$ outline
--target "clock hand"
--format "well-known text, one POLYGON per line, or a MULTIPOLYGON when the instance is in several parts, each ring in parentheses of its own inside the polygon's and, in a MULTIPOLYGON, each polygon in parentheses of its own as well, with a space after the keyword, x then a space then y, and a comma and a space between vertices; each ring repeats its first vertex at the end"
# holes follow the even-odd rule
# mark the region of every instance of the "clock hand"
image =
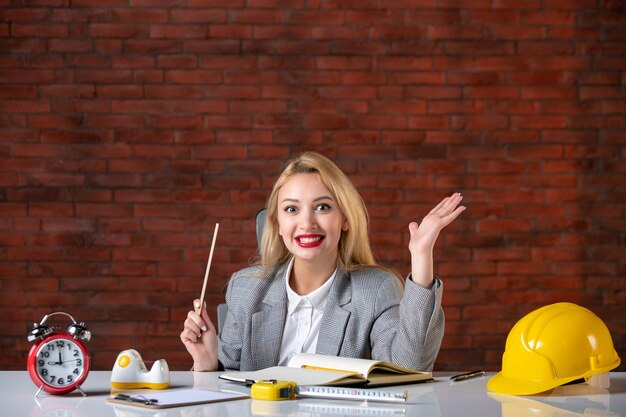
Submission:
POLYGON ((61 355, 61 352, 59 352, 59 361, 55 362, 48 361, 48 365, 56 365, 61 364, 63 363, 61 355))

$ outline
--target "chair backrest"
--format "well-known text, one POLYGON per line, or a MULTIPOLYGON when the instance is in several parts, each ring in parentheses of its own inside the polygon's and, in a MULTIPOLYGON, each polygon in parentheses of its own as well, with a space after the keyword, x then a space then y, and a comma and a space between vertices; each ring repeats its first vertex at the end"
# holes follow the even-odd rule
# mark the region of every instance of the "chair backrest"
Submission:
POLYGON ((228 306, 226 303, 222 303, 217 306, 217 318, 218 326, 217 328, 218 332, 223 328, 224 322, 227 315, 228 310, 228 306))
MULTIPOLYGON (((257 245, 260 250, 263 229, 265 224, 267 212, 265 208, 263 208, 257 213, 256 218, 256 233, 257 245)), ((222 328, 228 311, 227 304, 223 303, 218 305, 217 310, 218 331, 222 328)))
POLYGON ((261 241, 263 232, 263 230, 266 220, 267 212, 268 211, 264 208, 257 213, 256 218, 256 233, 257 245, 260 250, 261 245, 261 241))

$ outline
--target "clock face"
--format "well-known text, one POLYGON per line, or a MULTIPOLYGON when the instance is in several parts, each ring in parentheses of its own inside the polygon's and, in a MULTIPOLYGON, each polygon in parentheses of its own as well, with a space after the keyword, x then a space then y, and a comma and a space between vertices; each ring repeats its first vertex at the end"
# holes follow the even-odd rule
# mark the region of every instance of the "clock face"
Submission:
POLYGON ((71 338, 65 337, 59 337, 43 341, 36 351, 35 364, 35 371, 41 382, 50 387, 62 389, 77 385, 84 379, 84 375, 88 370, 88 358, 84 349, 79 343, 71 338))

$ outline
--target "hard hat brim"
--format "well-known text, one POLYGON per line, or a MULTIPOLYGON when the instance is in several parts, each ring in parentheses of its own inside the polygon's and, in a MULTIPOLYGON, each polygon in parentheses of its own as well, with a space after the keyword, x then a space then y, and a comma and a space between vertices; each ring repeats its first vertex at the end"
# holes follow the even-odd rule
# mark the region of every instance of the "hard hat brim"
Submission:
POLYGON ((584 374, 566 378, 555 379, 543 381, 534 381, 506 378, 501 371, 487 381, 487 388, 491 391, 502 394, 517 395, 531 395, 536 394, 550 390, 573 381, 609 371, 618 367, 621 363, 620 357, 616 357, 615 361, 607 366, 601 368, 597 368, 592 371, 584 374))
POLYGON ((507 378, 500 372, 490 379, 487 384, 487 388, 491 391, 502 394, 517 395, 531 395, 547 391, 556 387, 581 378, 577 376, 570 378, 566 378, 557 380, 539 381, 531 381, 507 378))

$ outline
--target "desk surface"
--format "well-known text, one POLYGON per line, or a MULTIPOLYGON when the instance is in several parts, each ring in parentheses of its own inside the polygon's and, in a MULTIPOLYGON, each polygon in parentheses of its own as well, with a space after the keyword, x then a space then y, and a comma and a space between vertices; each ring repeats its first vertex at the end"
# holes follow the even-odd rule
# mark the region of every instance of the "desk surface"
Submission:
MULTIPOLYGON (((479 378, 455 383, 448 380, 450 373, 435 373, 435 382, 386 389, 408 389, 409 403, 398 404, 340 400, 302 399, 278 402, 262 401, 248 399, 244 400, 158 410, 148 410, 135 407, 110 405, 105 400, 111 395, 109 383, 110 371, 92 371, 82 387, 88 397, 83 396, 76 391, 65 396, 52 396, 42 392, 35 398, 36 388, 25 371, 0 371, 0 401, 3 416, 58 417, 156 417, 289 416, 307 417, 326 416, 414 416, 425 417, 476 416, 487 417, 494 416, 511 417, 522 416, 545 417, 549 416, 570 417, 579 416, 626 417, 626 373, 611 373, 611 388, 603 389, 582 384, 560 387, 542 396, 520 397, 498 395, 487 391, 486 382, 492 374, 479 378)), ((235 391, 249 393, 249 389, 217 379, 219 373, 171 372, 171 389, 193 387, 198 389, 235 391)))

